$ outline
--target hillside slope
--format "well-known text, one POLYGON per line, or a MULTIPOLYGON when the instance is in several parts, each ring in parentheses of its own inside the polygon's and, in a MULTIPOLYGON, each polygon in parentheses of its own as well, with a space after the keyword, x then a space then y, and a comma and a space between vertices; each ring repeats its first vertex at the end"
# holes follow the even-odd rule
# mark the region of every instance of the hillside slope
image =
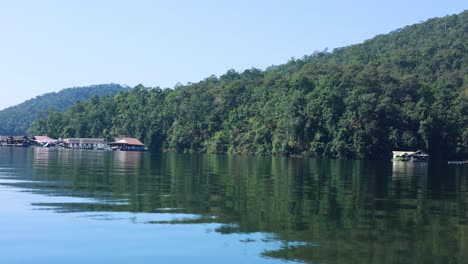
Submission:
POLYGON ((468 158, 468 10, 456 15, 432 19, 423 23, 405 27, 385 35, 380 35, 363 43, 326 52, 320 52, 263 70, 251 69, 241 73, 231 70, 219 77, 212 76, 200 82, 177 87, 173 90, 152 89, 139 86, 127 92, 123 92, 114 97, 75 105, 63 114, 54 114, 34 124, 30 131, 55 135, 91 136, 96 137, 118 135, 137 136, 153 149, 166 149, 215 153, 298 156, 370 159, 388 159, 392 150, 414 150, 421 149, 429 152, 433 159, 468 158))
POLYGON ((55 93, 48 93, 28 100, 22 103, 5 109, 0 111, 0 135, 25 135, 31 124, 40 116, 51 110, 62 112, 77 101, 84 101, 88 100, 93 96, 114 95, 122 91, 128 90, 128 88, 117 84, 103 84, 101 85, 95 85, 84 87, 67 88, 55 93))

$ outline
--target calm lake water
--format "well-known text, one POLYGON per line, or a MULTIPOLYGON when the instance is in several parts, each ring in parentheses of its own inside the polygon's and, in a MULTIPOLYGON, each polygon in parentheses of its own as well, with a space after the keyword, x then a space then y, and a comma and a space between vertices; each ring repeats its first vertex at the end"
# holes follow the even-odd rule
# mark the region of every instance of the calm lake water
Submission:
POLYGON ((419 163, 272 158, 268 157, 236 157, 205 155, 162 154, 22 148, 0 148, 0 263, 274 263, 295 262, 320 263, 468 263, 468 167, 433 163, 419 163))

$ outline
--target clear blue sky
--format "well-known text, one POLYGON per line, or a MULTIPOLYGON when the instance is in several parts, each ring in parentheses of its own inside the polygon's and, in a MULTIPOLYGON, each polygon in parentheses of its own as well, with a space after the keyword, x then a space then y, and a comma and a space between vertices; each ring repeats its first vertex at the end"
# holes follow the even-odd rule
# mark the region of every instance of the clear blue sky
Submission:
POLYGON ((122 1, 118 0, 42 1, 0 0, 0 80, 1 84, 0 109, 17 104, 32 97, 64 88, 114 82, 134 86, 141 83, 147 86, 173 87, 177 83, 197 82, 213 74, 219 76, 231 68, 240 71, 252 67, 261 68, 284 63, 293 56, 299 58, 316 50, 331 49, 361 42, 374 36, 429 19, 462 12, 468 5, 464 0, 433 1, 429 0, 359 1, 315 0, 293 1, 262 1, 246 0, 226 1, 218 0, 180 1, 174 0, 158 1, 142 0, 122 1))

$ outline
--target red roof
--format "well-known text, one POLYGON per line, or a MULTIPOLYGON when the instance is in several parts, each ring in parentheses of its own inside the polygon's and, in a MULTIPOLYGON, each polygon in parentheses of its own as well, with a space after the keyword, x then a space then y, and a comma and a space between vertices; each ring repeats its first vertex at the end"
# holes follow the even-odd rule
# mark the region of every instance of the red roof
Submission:
POLYGON ((51 138, 47 136, 36 136, 33 138, 35 138, 37 142, 43 143, 52 142, 56 142, 56 140, 51 138))
POLYGON ((119 143, 131 145, 137 145, 144 146, 144 144, 142 142, 135 138, 122 138, 122 139, 114 143, 119 143))

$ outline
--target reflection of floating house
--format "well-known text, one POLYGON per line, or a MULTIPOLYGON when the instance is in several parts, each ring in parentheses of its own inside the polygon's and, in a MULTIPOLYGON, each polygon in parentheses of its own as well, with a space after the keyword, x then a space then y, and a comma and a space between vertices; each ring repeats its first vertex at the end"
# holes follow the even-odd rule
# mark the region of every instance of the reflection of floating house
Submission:
POLYGON ((63 139, 63 140, 68 147, 74 149, 103 149, 107 146, 107 142, 104 139, 100 138, 66 138, 68 139, 63 139))
POLYGON ((394 178, 409 177, 426 177, 428 174, 428 168, 429 164, 426 162, 393 162, 392 165, 392 177, 394 178))
POLYGON ((137 139, 135 138, 119 138, 114 142, 109 144, 113 150, 132 151, 147 151, 147 149, 144 144, 137 139))
POLYGON ((429 157, 429 155, 420 150, 416 151, 393 151, 393 160, 396 161, 407 161, 420 162, 424 162, 428 161, 429 157))

